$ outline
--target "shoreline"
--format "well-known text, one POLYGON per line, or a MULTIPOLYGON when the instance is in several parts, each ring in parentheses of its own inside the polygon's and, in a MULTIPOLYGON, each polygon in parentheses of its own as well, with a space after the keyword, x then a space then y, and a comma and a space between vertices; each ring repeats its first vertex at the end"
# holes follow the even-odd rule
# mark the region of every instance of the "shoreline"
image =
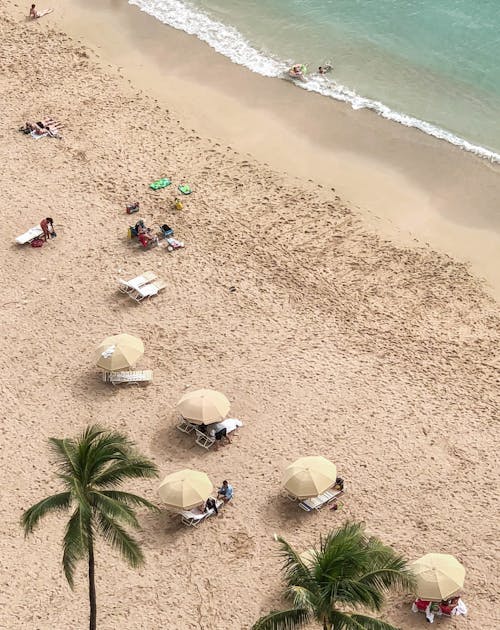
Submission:
POLYGON ((120 74, 178 114, 185 124, 206 137, 213 137, 243 153, 249 153, 278 171, 306 180, 313 180, 327 188, 334 188, 343 201, 358 209, 369 225, 383 235, 405 245, 419 242, 469 264, 476 275, 485 279, 488 291, 498 299, 500 295, 500 275, 498 271, 498 252, 500 248, 500 212, 496 209, 500 187, 500 167, 414 129, 388 121, 369 111, 354 111, 346 104, 298 89, 289 82, 265 78, 231 62, 194 37, 165 25, 127 2, 117 4, 73 1, 69 6, 57 0, 54 14, 63 28, 95 49, 103 61, 116 66, 120 74), (203 112, 197 105, 203 103, 203 112))

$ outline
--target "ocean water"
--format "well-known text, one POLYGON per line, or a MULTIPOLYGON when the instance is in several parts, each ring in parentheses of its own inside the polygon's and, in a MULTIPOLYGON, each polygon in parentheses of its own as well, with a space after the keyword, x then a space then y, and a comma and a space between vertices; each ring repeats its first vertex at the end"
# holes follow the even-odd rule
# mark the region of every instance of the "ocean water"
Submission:
POLYGON ((293 62, 307 64, 306 82, 296 81, 298 87, 349 103, 355 109, 368 108, 397 123, 414 127, 495 162, 500 162, 500 0, 128 0, 166 24, 196 36, 233 61, 263 75, 288 80, 286 71, 293 62), (322 76, 317 73, 317 66, 328 62, 333 64, 332 73, 322 76))

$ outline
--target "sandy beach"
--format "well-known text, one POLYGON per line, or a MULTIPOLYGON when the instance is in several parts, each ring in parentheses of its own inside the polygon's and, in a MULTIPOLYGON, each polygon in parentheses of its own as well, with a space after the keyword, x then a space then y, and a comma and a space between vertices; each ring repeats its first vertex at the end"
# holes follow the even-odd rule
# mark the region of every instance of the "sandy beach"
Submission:
MULTIPOLYGON (((51 517, 26 541, 18 522, 23 510, 57 488, 47 444, 49 436, 74 436, 92 421, 125 431, 165 474, 188 466, 206 471, 215 484, 228 477, 235 489, 235 502, 197 530, 186 529, 165 510, 160 516, 141 515, 146 566, 134 572, 103 544, 97 548, 98 628, 247 630, 259 615, 280 605, 280 566, 273 537, 275 531, 305 550, 324 532, 348 519, 365 521, 368 529, 411 559, 431 551, 452 553, 466 566, 467 617, 440 623, 461 630, 498 629, 498 337, 498 265, 499 219, 493 202, 499 194, 499 169, 423 135, 339 106, 327 134, 319 124, 325 103, 318 97, 300 135, 283 128, 281 111, 303 117, 298 90, 273 85, 273 112, 256 85, 266 80, 252 75, 253 91, 244 88, 244 71, 213 54, 210 81, 195 69, 205 54, 198 43, 135 11, 55 3, 55 13, 35 23, 25 22, 25 9, 8 0, 0 21, 0 75, 3 238, 0 251, 4 279, 0 315, 8 351, 2 355, 2 467, 5 487, 0 500, 3 629, 63 630, 88 626, 85 564, 81 564, 72 593, 60 569, 64 517, 51 517), (230 446, 206 453, 175 429, 175 403, 187 389, 212 386, 230 397, 233 415, 246 424, 230 446), (341 510, 305 514, 281 495, 281 470, 298 456, 319 453, 335 462, 348 487, 341 510), (102 338, 123 331, 142 337, 147 350, 138 367, 155 371, 150 387, 112 387, 101 382, 90 355, 102 338), (126 239, 126 203, 138 199, 147 224, 169 223, 187 248, 170 254, 163 250, 140 251, 126 239), (117 277, 130 278, 150 269, 168 282, 168 287, 150 302, 138 305, 117 292, 117 277), (16 246, 14 237, 52 215, 59 236, 39 249, 16 246), (32 139, 16 131, 26 121, 51 116, 65 123, 63 139, 32 139), (194 188, 181 213, 172 211, 173 187, 153 193, 147 184, 163 175, 194 188), (147 83, 162 63, 165 41, 172 52, 166 80, 147 83), (241 88, 229 96, 227 70, 241 88), (133 20, 138 24, 136 41, 124 26, 133 20), (423 202, 420 219, 408 210, 423 202)), ((391 598, 383 616, 400 628, 413 630, 426 624, 410 611, 410 595, 391 598)), ((155 483, 143 482, 130 489, 158 502, 155 483)))

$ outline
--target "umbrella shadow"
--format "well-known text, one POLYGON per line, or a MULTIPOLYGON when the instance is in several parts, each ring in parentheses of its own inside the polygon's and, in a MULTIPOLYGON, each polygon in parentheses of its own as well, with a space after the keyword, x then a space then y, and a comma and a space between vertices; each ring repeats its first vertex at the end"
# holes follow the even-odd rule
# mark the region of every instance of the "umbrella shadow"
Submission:
POLYGON ((288 529, 291 527, 299 527, 302 522, 311 515, 298 508, 298 502, 292 501, 281 493, 272 496, 266 503, 263 511, 266 518, 266 522, 278 530, 283 529, 288 529))

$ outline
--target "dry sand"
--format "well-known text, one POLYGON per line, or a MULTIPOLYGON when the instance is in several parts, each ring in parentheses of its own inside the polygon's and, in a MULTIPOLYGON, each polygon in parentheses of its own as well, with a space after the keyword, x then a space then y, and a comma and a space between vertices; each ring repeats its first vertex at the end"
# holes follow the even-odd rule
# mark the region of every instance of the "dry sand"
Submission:
MULTIPOLYGON (((132 572, 104 545, 98 549, 97 572, 99 628, 236 630, 248 628, 258 615, 279 604, 279 564, 271 534, 278 531, 297 547, 306 549, 324 532, 347 519, 365 520, 369 530, 412 558, 428 551, 453 552, 468 568, 464 598, 470 609, 469 617, 441 623, 466 630, 498 629, 498 466, 497 387, 498 308, 466 266, 424 247, 400 247, 370 231, 362 218, 322 186, 289 178, 182 125, 178 117, 104 68, 89 50, 46 24, 29 25, 5 16, 0 19, 0 62, 2 190, 0 205, 4 226, 1 253, 3 276, 1 329, 8 342, 1 364, 3 490, 1 501, 2 629, 58 629, 87 627, 86 565, 81 565, 74 594, 65 584, 60 565, 64 517, 51 517, 25 542, 19 524, 21 511, 56 488, 46 443, 48 436, 73 436, 92 421, 126 431, 165 473, 187 466, 206 470, 215 483, 226 477, 235 485, 235 503, 198 530, 184 529, 166 513, 157 518, 141 514, 147 566, 132 572), (245 426, 231 446, 207 454, 174 429, 174 402, 188 387, 211 386, 227 393, 245 426), (281 469, 297 456, 318 453, 333 459, 349 487, 340 512, 303 513, 279 495, 281 469), (104 387, 90 361, 92 348, 103 336, 123 331, 142 336, 147 352, 139 367, 153 368, 155 380, 147 389, 104 387), (143 204, 142 217, 156 223, 168 222, 188 245, 182 252, 140 251, 126 241, 125 202, 137 199, 143 204), (138 306, 116 292, 116 276, 132 277, 149 268, 157 272, 170 286, 152 302, 138 306), (40 249, 16 247, 13 238, 48 214, 54 217, 59 237, 40 249), (22 121, 51 115, 65 122, 64 140, 33 140, 15 131, 22 121), (195 192, 178 215, 169 208, 175 191, 149 192, 147 183, 163 175, 191 184, 195 192)), ((422 627, 425 620, 410 613, 409 598, 394 596, 384 615, 405 630, 422 627)), ((135 490, 156 501, 155 484, 138 483, 135 490)))

